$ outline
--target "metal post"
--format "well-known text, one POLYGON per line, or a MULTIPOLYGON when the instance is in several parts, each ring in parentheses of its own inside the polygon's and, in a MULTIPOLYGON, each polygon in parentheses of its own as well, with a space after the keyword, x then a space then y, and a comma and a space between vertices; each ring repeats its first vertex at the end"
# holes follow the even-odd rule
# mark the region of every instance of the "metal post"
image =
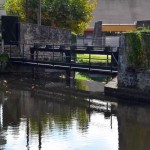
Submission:
POLYGON ((41 25, 41 0, 38 0, 38 15, 37 19, 38 17, 37 24, 40 25, 41 25))
POLYGON ((108 52, 107 55, 107 59, 106 66, 108 66, 108 52))
POLYGON ((113 57, 112 48, 111 49, 111 72, 112 74, 112 69, 113 65, 112 67, 112 61, 113 57))
POLYGON ((90 73, 91 63, 91 55, 89 51, 89 71, 90 73))
POLYGON ((29 16, 28 12, 29 14, 28 10, 29 4, 28 0, 26 0, 26 22, 28 22, 28 14, 29 16))
POLYGON ((24 43, 23 45, 23 60, 24 58, 24 43))
POLYGON ((52 57, 53 64, 53 68, 54 66, 54 43, 53 46, 53 59, 52 57))
POLYGON ((4 40, 2 38, 2 54, 4 51, 4 40))
POLYGON ((70 64, 70 71, 72 67, 72 48, 71 48, 68 54, 69 54, 68 58, 69 56, 68 61, 70 64))
POLYGON ((11 57, 11 43, 10 45, 10 59, 11 57))

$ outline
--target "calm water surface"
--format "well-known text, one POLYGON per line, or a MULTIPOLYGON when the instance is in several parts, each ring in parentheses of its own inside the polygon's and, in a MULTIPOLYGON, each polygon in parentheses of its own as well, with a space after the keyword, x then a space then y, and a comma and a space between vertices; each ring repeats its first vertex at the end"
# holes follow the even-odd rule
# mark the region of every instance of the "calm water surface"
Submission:
POLYGON ((1 86, 0 99, 0 149, 9 150, 50 150, 48 149, 57 150, 146 150, 146 147, 150 145, 148 140, 150 131, 150 109, 146 107, 133 106, 129 106, 108 101, 104 101, 103 88, 103 83, 99 83, 88 81, 83 83, 79 81, 73 81, 72 87, 74 84, 76 89, 72 89, 66 86, 64 82, 60 81, 56 82, 46 82, 40 81, 39 83, 25 79, 6 79, 2 78, 0 82, 1 86), (89 96, 90 91, 96 91, 100 91, 98 96, 96 93, 89 96), (85 91, 86 92, 80 92, 79 88, 85 91))

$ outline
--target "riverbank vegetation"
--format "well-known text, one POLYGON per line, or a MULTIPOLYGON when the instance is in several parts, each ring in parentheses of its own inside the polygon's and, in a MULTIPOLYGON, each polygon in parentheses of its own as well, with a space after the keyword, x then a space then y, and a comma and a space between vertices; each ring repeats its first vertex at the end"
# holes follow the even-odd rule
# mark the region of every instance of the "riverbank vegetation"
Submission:
POLYGON ((2 63, 6 63, 8 61, 9 57, 7 53, 5 52, 4 52, 0 54, 0 62, 2 63))
POLYGON ((7 53, 5 52, 4 52, 0 54, 0 71, 2 71, 6 66, 9 59, 9 57, 7 53))
POLYGON ((81 80, 94 81, 103 82, 107 82, 111 80, 111 77, 103 76, 89 74, 85 73, 81 73, 77 72, 75 75, 75 79, 81 80))
MULTIPOLYGON (((107 60, 107 55, 93 55, 89 56, 89 54, 77 54, 76 59, 77 63, 89 63, 89 58, 91 58, 90 63, 101 65, 99 64, 106 64, 111 62, 111 57, 109 54, 108 59, 108 63, 107 60)), ((75 75, 75 79, 84 80, 91 80, 101 82, 107 82, 112 78, 110 77, 102 76, 94 75, 94 77, 91 73, 91 75, 86 73, 76 73, 75 75)))

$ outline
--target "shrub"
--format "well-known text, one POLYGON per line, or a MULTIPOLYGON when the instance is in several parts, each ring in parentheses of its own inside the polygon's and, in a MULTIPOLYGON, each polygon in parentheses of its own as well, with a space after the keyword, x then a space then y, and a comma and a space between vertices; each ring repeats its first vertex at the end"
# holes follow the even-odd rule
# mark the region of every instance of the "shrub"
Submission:
POLYGON ((139 29, 135 31, 127 32, 125 34, 126 40, 127 38, 126 43, 128 48, 126 50, 128 66, 130 67, 137 68, 142 68, 146 69, 150 68, 150 43, 149 45, 150 39, 150 30, 145 28, 139 29))
POLYGON ((0 55, 0 59, 1 65, 3 63, 7 63, 9 58, 8 54, 4 52, 5 53, 1 53, 0 55))

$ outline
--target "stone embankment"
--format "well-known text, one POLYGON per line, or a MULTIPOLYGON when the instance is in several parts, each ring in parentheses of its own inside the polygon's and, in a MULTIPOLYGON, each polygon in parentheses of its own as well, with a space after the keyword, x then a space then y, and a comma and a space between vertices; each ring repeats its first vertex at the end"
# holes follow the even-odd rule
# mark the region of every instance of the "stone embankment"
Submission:
POLYGON ((119 101, 131 103, 150 103, 150 93, 149 91, 145 91, 140 89, 128 87, 119 87, 118 85, 118 81, 117 77, 115 78, 111 81, 105 85, 104 89, 105 95, 109 96, 113 96, 118 98, 119 101))
POLYGON ((119 55, 118 76, 111 81, 107 84, 105 86, 104 90, 106 95, 117 97, 120 98, 118 99, 123 101, 130 102, 136 102, 136 103, 140 102, 144 103, 146 102, 150 103, 150 70, 145 70, 141 68, 135 69, 130 68, 128 65, 127 56, 127 51, 126 53, 128 47, 126 47, 125 41, 126 41, 124 37, 122 37, 120 46, 119 55))

